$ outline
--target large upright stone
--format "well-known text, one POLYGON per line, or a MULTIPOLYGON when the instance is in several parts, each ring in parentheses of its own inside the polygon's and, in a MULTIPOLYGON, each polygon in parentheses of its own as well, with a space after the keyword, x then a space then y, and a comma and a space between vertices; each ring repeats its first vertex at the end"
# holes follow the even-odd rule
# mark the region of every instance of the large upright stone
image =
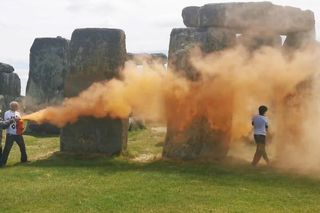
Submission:
POLYGON ((19 76, 15 73, 13 73, 14 69, 12 66, 4 63, 0 63, 0 108, 3 112, 7 110, 9 107, 9 103, 14 100, 15 100, 20 97, 21 87, 21 82, 19 76))
MULTIPOLYGON (((164 157, 183 159, 202 159, 206 160, 219 159, 223 158, 227 153, 229 145, 229 139, 231 127, 231 116, 225 119, 226 123, 230 123, 230 128, 223 132, 212 129, 210 123, 205 114, 200 114, 195 116, 193 121, 186 127, 182 129, 179 128, 179 119, 175 119, 180 116, 179 114, 180 110, 176 109, 173 114, 168 116, 167 134, 163 154, 164 157)), ((204 53, 208 53, 225 49, 236 44, 236 35, 232 30, 210 28, 206 29, 190 28, 185 29, 174 29, 171 33, 169 52, 169 70, 183 73, 190 80, 196 81, 201 77, 199 72, 190 64, 189 59, 191 52, 195 46, 199 46, 204 53)))
POLYGON ((189 78, 195 80, 198 76, 199 73, 193 68, 189 61, 189 59, 191 52, 196 46, 200 46, 202 51, 206 53, 222 50, 228 47, 232 46, 236 44, 236 35, 234 31, 226 29, 212 28, 208 28, 204 29, 200 28, 180 28, 176 29, 173 29, 171 33, 170 42, 168 62, 169 68, 174 70, 178 72, 181 72, 189 78))
MULTIPOLYGON (((86 29, 78 29, 73 32, 70 44, 69 58, 70 66, 66 78, 65 87, 65 97, 71 97, 76 96, 82 91, 88 88, 92 83, 108 79, 119 77, 119 72, 126 60, 125 34, 122 30, 114 29, 105 29, 90 28, 86 29)), ((115 154, 119 153, 126 148, 128 124, 128 120, 114 119, 105 118, 100 119, 84 117, 79 119, 76 123, 70 124, 62 129, 60 138, 61 146, 61 151, 73 152, 96 153, 115 154)))
POLYGON ((275 5, 270 2, 251 2, 247 3, 227 3, 207 4, 201 7, 197 10, 194 8, 187 13, 183 11, 184 24, 189 27, 218 27, 234 29, 238 33, 242 33, 248 31, 271 32, 275 34, 285 34, 303 31, 309 31, 313 29, 315 23, 314 14, 310 10, 304 11, 298 8, 286 6, 286 7, 275 5), (197 22, 193 21, 187 21, 190 20, 197 20, 197 22))
POLYGON ((15 70, 14 69, 11 65, 3 63, 0 62, 0 73, 11 73, 15 70))
POLYGON ((0 73, 0 94, 16 97, 19 97, 20 95, 21 88, 21 84, 19 76, 15 73, 0 73))
MULTIPOLYGON (((67 62, 68 40, 60 37, 55 38, 36 38, 30 50, 30 64, 29 77, 26 92, 26 110, 28 113, 37 111, 49 105, 56 105, 61 103, 64 97, 63 90, 64 92, 64 82, 67 69, 67 62)), ((38 125, 29 123, 26 130, 30 133, 60 133, 58 128, 48 124, 38 125)))

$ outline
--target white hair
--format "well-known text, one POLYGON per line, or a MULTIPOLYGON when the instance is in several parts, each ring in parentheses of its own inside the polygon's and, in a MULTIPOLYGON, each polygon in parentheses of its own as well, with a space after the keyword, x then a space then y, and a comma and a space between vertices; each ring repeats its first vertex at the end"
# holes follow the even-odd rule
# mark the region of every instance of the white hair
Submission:
POLYGON ((10 102, 9 106, 10 104, 10 109, 11 109, 16 106, 17 108, 19 106, 18 102, 14 101, 10 102))

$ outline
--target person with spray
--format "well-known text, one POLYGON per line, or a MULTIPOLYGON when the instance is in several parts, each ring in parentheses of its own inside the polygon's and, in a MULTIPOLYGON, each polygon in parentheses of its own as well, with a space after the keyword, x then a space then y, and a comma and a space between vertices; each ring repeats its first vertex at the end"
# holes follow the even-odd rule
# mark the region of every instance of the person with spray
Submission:
MULTIPOLYGON (((0 159, 2 158, 2 145, 3 129, 4 129, 8 128, 11 124, 15 122, 15 119, 11 119, 7 121, 3 121, 1 117, 0 115, 0 159)), ((0 114, 1 116, 2 111, 0 109, 0 114)))
POLYGON ((14 119, 14 123, 13 123, 7 128, 5 146, 2 155, 1 162, 1 166, 2 166, 6 165, 9 154, 13 145, 13 141, 17 143, 20 149, 21 155, 21 162, 27 162, 27 156, 26 149, 24 141, 22 134, 24 129, 23 124, 23 120, 22 120, 19 112, 18 111, 19 104, 14 101, 10 103, 10 110, 6 111, 4 116, 4 120, 7 121, 13 119, 14 119))
POLYGON ((259 107, 258 112, 259 110, 259 115, 254 116, 252 120, 252 123, 254 131, 254 138, 256 145, 256 150, 252 163, 253 166, 256 166, 262 157, 267 162, 268 166, 270 162, 265 149, 266 141, 266 136, 268 128, 268 120, 266 116, 265 115, 268 109, 267 107, 263 105, 259 107))

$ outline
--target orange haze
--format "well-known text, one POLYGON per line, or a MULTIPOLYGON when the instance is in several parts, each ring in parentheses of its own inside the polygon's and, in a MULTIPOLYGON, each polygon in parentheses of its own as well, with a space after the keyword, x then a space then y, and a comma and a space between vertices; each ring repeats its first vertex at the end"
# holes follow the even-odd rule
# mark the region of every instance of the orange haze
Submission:
POLYGON ((38 112, 24 116, 24 119, 42 123, 46 122, 61 127, 74 122, 81 116, 93 116, 99 118, 107 117, 118 118, 126 118, 131 114, 142 119, 157 121, 164 121, 173 117, 179 128, 185 128, 195 116, 206 116, 211 124, 212 129, 226 131, 231 128, 231 135, 234 140, 251 135, 251 118, 256 112, 259 105, 264 104, 269 106, 268 116, 270 121, 270 129, 274 148, 279 156, 279 161, 286 165, 290 162, 295 162, 293 166, 303 167, 305 161, 310 165, 320 165, 320 160, 317 156, 320 149, 317 132, 320 127, 320 109, 318 93, 314 91, 319 91, 318 79, 320 54, 318 48, 311 48, 299 51, 289 56, 282 53, 279 49, 263 48, 251 54, 241 47, 228 50, 204 55, 198 49, 194 50, 190 60, 192 64, 201 74, 200 80, 196 82, 189 81, 175 73, 166 71, 162 64, 149 64, 145 63, 143 69, 138 69, 133 62, 127 62, 122 72, 122 80, 114 79, 110 81, 95 83, 77 97, 65 99, 62 106, 48 107, 38 112), (232 124, 226 121, 232 116, 232 124))

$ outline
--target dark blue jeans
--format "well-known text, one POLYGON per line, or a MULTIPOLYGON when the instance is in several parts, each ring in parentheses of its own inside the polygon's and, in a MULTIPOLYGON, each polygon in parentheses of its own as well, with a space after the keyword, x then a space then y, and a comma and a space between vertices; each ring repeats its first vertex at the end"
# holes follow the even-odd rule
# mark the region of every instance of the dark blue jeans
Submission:
POLYGON ((18 145, 20 149, 21 155, 21 162, 26 162, 27 160, 26 148, 25 145, 24 140, 22 135, 15 135, 7 134, 4 148, 1 159, 1 164, 2 166, 6 165, 8 157, 14 142, 16 142, 18 145))
MULTIPOLYGON (((2 143, 1 145, 2 139, 0 137, 0 159, 2 159, 2 143)), ((0 161, 0 163, 1 163, 1 162, 0 161)))
POLYGON ((2 141, 3 135, 3 131, 0 127, 0 163, 1 165, 2 153, 2 141))

